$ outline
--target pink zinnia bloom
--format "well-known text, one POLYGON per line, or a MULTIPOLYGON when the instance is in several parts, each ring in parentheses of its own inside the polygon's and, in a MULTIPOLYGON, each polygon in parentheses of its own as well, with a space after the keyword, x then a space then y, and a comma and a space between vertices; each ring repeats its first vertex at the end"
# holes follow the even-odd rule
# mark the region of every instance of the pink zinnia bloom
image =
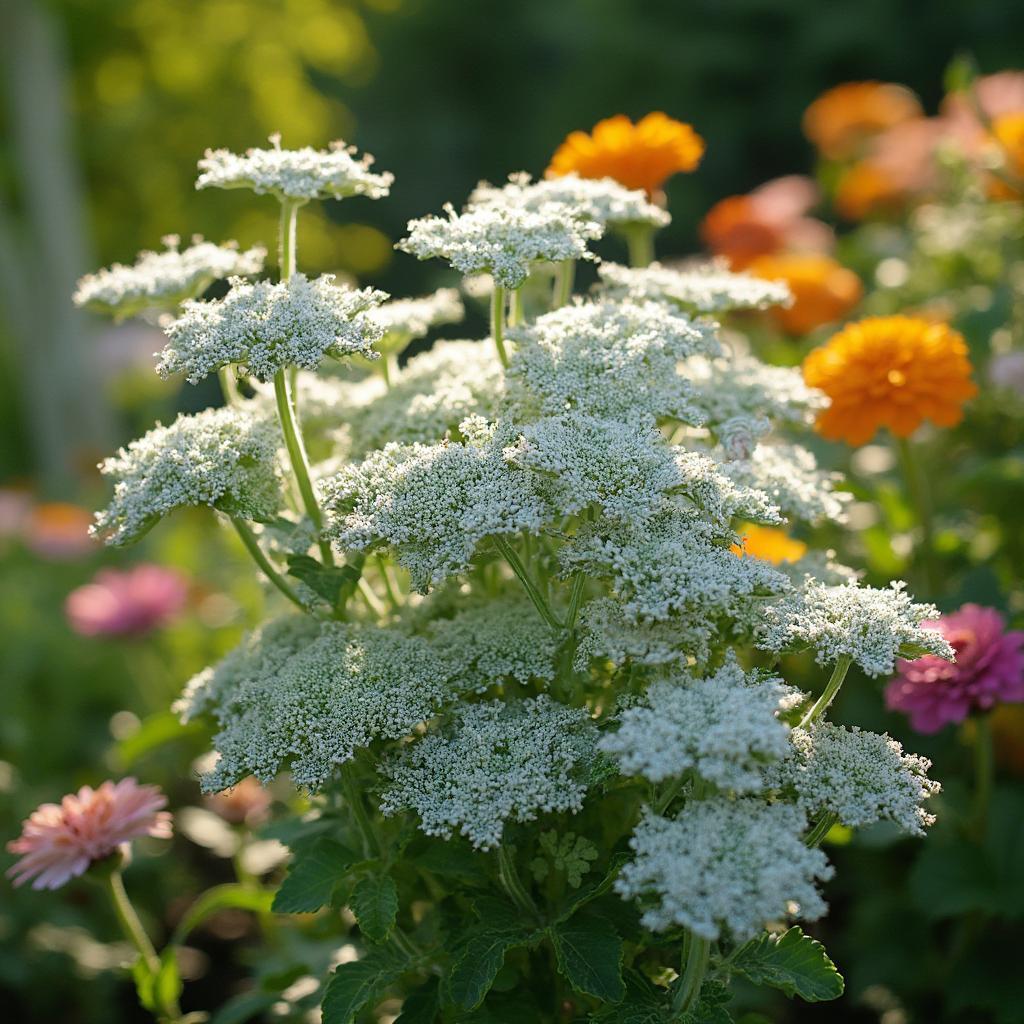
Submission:
POLYGON ((75 877, 82 875, 94 862, 104 859, 132 840, 146 835, 168 839, 171 834, 171 815, 162 809, 166 804, 166 798, 157 787, 140 785, 131 777, 116 782, 106 781, 97 790, 85 785, 75 794, 66 795, 60 804, 43 804, 24 822, 21 837, 6 844, 9 852, 25 855, 6 872, 16 887, 31 879, 33 889, 56 889, 75 877))
POLYGON ((232 788, 205 798, 206 805, 215 813, 228 823, 233 824, 253 826, 260 824, 266 819, 273 800, 271 793, 261 785, 255 777, 249 775, 232 788))
POLYGON ((938 732, 945 724, 963 721, 971 711, 986 711, 999 703, 1024 702, 1024 631, 1006 631, 1003 616, 994 609, 968 603, 958 611, 933 622, 923 622, 921 627, 939 630, 956 652, 956 662, 951 664, 933 656, 897 663, 898 676, 886 688, 886 703, 889 708, 908 713, 913 729, 925 733, 938 732))
POLYGON ((74 590, 66 599, 65 611, 72 629, 84 636, 140 634, 167 623, 183 608, 187 597, 187 583, 179 573, 151 564, 142 564, 126 571, 105 570, 98 572, 92 581, 74 590))

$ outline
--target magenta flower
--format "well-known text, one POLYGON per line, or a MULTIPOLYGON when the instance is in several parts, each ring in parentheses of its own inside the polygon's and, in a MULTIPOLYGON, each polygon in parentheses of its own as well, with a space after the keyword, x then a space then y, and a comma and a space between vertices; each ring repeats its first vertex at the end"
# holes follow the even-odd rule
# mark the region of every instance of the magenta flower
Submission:
POLYGON ((69 623, 74 631, 84 636, 140 634, 167 623, 182 609, 187 597, 187 583, 180 574, 153 564, 142 564, 126 571, 104 570, 98 572, 92 581, 74 590, 66 599, 65 610, 69 623))
POLYGON ((1006 631, 1004 619, 997 610, 967 603, 960 609, 934 622, 923 622, 921 627, 939 630, 957 653, 953 664, 931 655, 912 661, 898 661, 898 676, 888 684, 885 697, 888 708, 908 713, 913 728, 922 733, 935 733, 947 724, 963 721, 971 711, 986 711, 999 703, 1024 702, 1024 631, 1006 631))
POLYGON ((140 785, 131 777, 116 782, 106 781, 97 790, 85 785, 75 794, 66 795, 60 804, 43 804, 24 822, 21 836, 7 844, 8 852, 25 855, 6 872, 16 887, 31 879, 33 889, 57 889, 73 878, 82 875, 94 862, 104 859, 132 840, 146 835, 168 839, 171 834, 171 815, 163 809, 167 799, 157 787, 140 785))

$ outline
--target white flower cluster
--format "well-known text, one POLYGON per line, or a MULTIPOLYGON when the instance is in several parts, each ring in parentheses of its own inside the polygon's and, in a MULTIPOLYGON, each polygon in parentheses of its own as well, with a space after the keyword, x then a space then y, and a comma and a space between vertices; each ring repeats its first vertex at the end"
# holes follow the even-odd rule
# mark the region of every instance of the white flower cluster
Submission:
POLYGON ((777 604, 766 608, 764 630, 756 645, 763 649, 778 652, 812 649, 819 664, 831 663, 847 656, 869 676, 892 675, 897 657, 919 657, 927 653, 953 661, 953 650, 939 631, 921 627, 922 621, 938 619, 938 610, 932 605, 914 603, 906 592, 904 582, 893 582, 888 590, 862 587, 854 583, 831 587, 810 579, 777 604))
POLYGON ((114 481, 114 492, 109 506, 97 514, 94 531, 113 545, 122 545, 138 539, 162 517, 177 507, 209 505, 234 517, 258 521, 272 518, 280 508, 281 491, 276 458, 282 438, 275 422, 231 409, 210 409, 194 415, 181 415, 168 427, 158 426, 100 464, 100 472, 114 481))
POLYGON ((416 726, 433 717, 450 697, 447 671, 426 640, 392 630, 299 617, 284 619, 250 635, 234 653, 195 679, 176 708, 187 719, 202 711, 211 711, 221 727, 213 742, 219 757, 214 768, 203 780, 204 790, 215 791, 231 786, 250 773, 266 784, 287 767, 296 786, 317 790, 359 749, 379 739, 398 739, 408 735, 416 726))
POLYGON ((593 302, 572 304, 542 316, 530 324, 509 332, 517 347, 505 379, 511 406, 521 415, 556 415, 574 409, 610 419, 655 421, 666 417, 696 423, 702 418, 693 405, 691 388, 676 370, 678 361, 694 353, 717 351, 712 329, 654 303, 593 302))
POLYGON ((364 549, 379 542, 393 546, 399 561, 410 573, 414 587, 421 592, 455 574, 466 570, 477 545, 489 536, 539 531, 548 517, 548 510, 533 489, 528 475, 508 464, 501 452, 510 438, 467 420, 461 428, 473 434, 463 443, 399 445, 393 442, 370 454, 361 464, 344 467, 339 473, 319 483, 328 520, 324 534, 344 548, 364 549))
POLYGON ((672 221, 668 212, 649 202, 644 191, 627 188, 611 178, 596 179, 582 178, 574 174, 532 182, 529 173, 510 174, 507 185, 496 187, 482 181, 471 194, 468 203, 469 208, 497 206, 517 208, 539 213, 552 204, 565 208, 569 215, 610 227, 625 227, 632 224, 645 224, 657 228, 666 226, 672 221))
POLYGON ((304 201, 318 198, 339 199, 359 195, 374 199, 387 196, 394 179, 392 174, 370 172, 374 157, 367 154, 356 160, 356 150, 340 141, 334 141, 326 152, 307 147, 296 150, 281 150, 279 136, 271 136, 272 149, 249 149, 243 156, 224 149, 208 150, 198 164, 200 173, 195 188, 248 188, 259 194, 270 193, 283 200, 304 201))
POLYGON ((459 214, 450 205, 446 207, 447 218, 432 216, 409 221, 408 236, 395 246, 421 259, 443 258, 464 275, 488 272, 500 286, 518 289, 538 261, 556 262, 594 258, 587 248, 587 242, 602 235, 601 225, 575 217, 563 207, 551 204, 537 211, 494 205, 478 207, 459 214))
POLYGON ((510 680, 522 684, 537 680, 549 682, 555 678, 555 662, 561 638, 543 620, 525 596, 517 595, 474 604, 449 619, 439 619, 430 623, 427 633, 435 652, 453 678, 455 689, 482 692, 493 684, 510 680))
POLYGON ((679 371, 693 387, 692 402, 701 412, 704 423, 713 428, 738 416, 765 417, 774 422, 798 424, 811 422, 817 411, 824 407, 827 400, 821 392, 806 385, 798 368, 769 366, 748 353, 734 352, 716 359, 697 355, 686 360, 679 371))
POLYGON ((479 341, 437 341, 429 350, 413 357, 392 380, 389 390, 377 378, 348 389, 347 400, 340 402, 338 409, 343 426, 341 446, 350 458, 360 458, 390 442, 406 444, 438 442, 457 434, 460 422, 474 415, 493 420, 497 415, 503 390, 502 370, 490 347, 479 341))
POLYGON ((189 301, 183 304, 181 315, 164 329, 169 339, 157 368, 163 378, 182 372, 192 385, 224 365, 236 364, 260 381, 270 380, 278 370, 291 365, 314 371, 326 355, 338 357, 356 353, 373 359, 379 355, 370 347, 382 337, 383 329, 366 314, 387 295, 370 287, 358 290, 333 284, 334 275, 324 275, 312 280, 298 273, 286 282, 259 281, 251 284, 234 278, 227 296, 213 301, 189 301))
POLYGON ((432 327, 461 321, 465 312, 458 290, 451 288, 442 288, 429 295, 418 298, 392 300, 384 303, 369 312, 369 319, 380 326, 384 332, 384 347, 400 347, 412 339, 424 337, 432 327))
POLYGON ((161 252, 142 251, 130 267, 119 263, 79 279, 73 298, 74 304, 104 313, 119 320, 144 313, 172 310, 184 301, 201 295, 214 281, 232 277, 245 277, 260 274, 266 254, 265 248, 259 246, 242 252, 235 243, 216 244, 195 236, 190 246, 181 251, 178 236, 168 236, 162 240, 167 248, 161 252))
POLYGON ((623 774, 640 775, 656 783, 691 770, 721 789, 744 793, 763 789, 762 770, 765 764, 783 757, 789 752, 788 728, 777 715, 796 706, 803 696, 779 679, 757 673, 745 673, 731 654, 723 666, 706 679, 696 679, 687 672, 653 682, 646 692, 643 703, 622 711, 620 729, 601 738, 598 749, 616 760, 623 774))
POLYGON ((410 807, 420 816, 423 832, 448 837, 458 830, 477 847, 488 849, 500 843, 505 821, 531 822, 542 812, 580 811, 594 760, 594 729, 585 710, 569 708, 543 696, 512 702, 495 701, 459 707, 453 714, 454 721, 446 730, 428 735, 405 748, 386 770, 392 780, 383 795, 381 810, 388 815, 410 807))
POLYGON ((764 280, 745 273, 731 272, 723 260, 672 268, 653 263, 645 268, 631 268, 604 262, 598 269, 600 277, 599 293, 613 299, 649 300, 670 303, 696 314, 716 314, 733 310, 762 309, 777 305, 788 305, 793 301, 788 287, 782 282, 764 280))
POLYGON ((618 602, 610 598, 597 598, 587 603, 580 612, 578 625, 580 632, 574 666, 581 671, 586 670, 592 658, 603 658, 617 666, 630 661, 640 665, 661 666, 686 663, 689 655, 698 663, 705 663, 710 656, 708 628, 706 622, 691 624, 688 620, 642 623, 629 620, 618 602))
POLYGON ((861 827, 880 821, 890 821, 909 834, 921 836, 936 819, 921 806, 923 801, 939 792, 941 786, 927 777, 932 762, 918 755, 905 754, 900 743, 889 736, 821 721, 808 730, 797 728, 791 731, 792 754, 765 770, 765 783, 769 788, 793 791, 797 806, 814 818, 831 811, 848 827, 861 827))
POLYGON ((805 816, 799 808, 785 803, 767 804, 752 796, 732 800, 722 797, 688 803, 674 820, 648 813, 636 829, 630 843, 636 858, 625 865, 614 887, 623 896, 641 899, 643 925, 659 932, 680 925, 711 941, 726 933, 736 942, 751 938, 769 923, 792 917, 815 921, 827 910, 815 883, 829 879, 834 872, 822 851, 804 845, 805 816))

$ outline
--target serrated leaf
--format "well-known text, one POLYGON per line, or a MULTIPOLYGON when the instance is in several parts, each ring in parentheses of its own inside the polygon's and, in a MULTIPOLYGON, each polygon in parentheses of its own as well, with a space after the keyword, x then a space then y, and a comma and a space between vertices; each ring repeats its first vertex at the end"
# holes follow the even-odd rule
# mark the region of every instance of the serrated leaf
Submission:
POLYGON ((401 1012, 393 1024, 434 1024, 439 1010, 439 995, 437 979, 433 979, 409 993, 403 1002, 401 1012))
POLYGON ((406 852, 407 858, 415 862, 420 868, 445 877, 451 877, 470 884, 485 885, 488 880, 482 855, 474 851, 468 844, 457 839, 442 841, 431 839, 410 844, 406 852))
POLYGON ((274 898, 272 910, 279 913, 303 913, 314 912, 330 901, 332 891, 337 883, 343 879, 347 869, 359 860, 359 856, 336 841, 323 837, 296 851, 293 857, 288 874, 274 898))
POLYGON ((361 959, 340 965, 335 969, 327 986, 322 1003, 322 1024, 351 1024, 359 1013, 383 988, 397 980, 408 966, 409 962, 387 949, 371 949, 361 959))
POLYGON ((451 969, 447 984, 448 994, 453 1002, 464 1009, 475 1009, 483 1001, 504 961, 505 954, 510 949, 525 944, 529 937, 528 933, 483 928, 470 934, 462 945, 461 954, 451 969))
POLYGON ((396 884, 389 875, 371 875, 361 879, 353 888, 350 899, 350 906, 363 933, 373 942, 384 942, 394 926, 399 906, 396 884))
POLYGON ((555 919, 559 922, 564 922, 588 903, 600 897, 610 889, 621 867, 631 859, 631 854, 624 852, 617 852, 612 856, 607 869, 601 877, 589 879, 570 897, 555 919))
POLYGON ((358 582, 359 574, 350 566, 326 566, 308 555, 290 554, 287 559, 288 573, 301 581, 332 606, 336 604, 343 586, 358 582))
POLYGON ((625 993, 622 971, 622 940, 610 923, 597 918, 588 918, 577 923, 564 923, 553 926, 549 931, 556 953, 559 969, 576 991, 612 1003, 620 1001, 625 993))
POLYGON ((798 926, 787 930, 781 937, 765 934, 743 946, 732 958, 730 966, 734 972, 741 974, 753 983, 778 988, 790 997, 797 996, 808 1002, 813 1002, 838 998, 844 991, 844 981, 820 942, 804 934, 798 926))
POLYGON ((697 1002, 693 1009, 683 1015, 679 1024, 733 1024, 733 1019, 724 1006, 730 1000, 730 994, 726 985, 713 980, 707 980, 702 986, 697 1002))

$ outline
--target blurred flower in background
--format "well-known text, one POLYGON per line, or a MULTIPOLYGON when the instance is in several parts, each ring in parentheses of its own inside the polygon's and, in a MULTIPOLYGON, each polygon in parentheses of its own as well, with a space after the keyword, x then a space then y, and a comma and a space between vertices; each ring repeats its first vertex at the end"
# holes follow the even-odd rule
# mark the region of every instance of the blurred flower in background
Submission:
POLYGON ((768 313, 785 332, 796 335, 806 334, 821 326, 841 320, 853 310, 863 297, 863 285, 857 275, 830 256, 820 253, 807 252, 803 253, 779 253, 760 256, 749 265, 748 270, 757 277, 785 282, 794 299, 789 306, 774 307, 768 313))
POLYGON ((996 609, 967 603, 958 611, 921 625, 940 631, 956 652, 956 662, 950 663, 933 656, 897 663, 898 675, 886 688, 886 704, 890 709, 907 713, 913 729, 926 733, 936 732, 947 724, 961 722, 973 711, 986 711, 1001 703, 1024 702, 1024 631, 1006 631, 1004 618, 996 609))
POLYGON ((902 85, 872 81, 842 83, 824 92, 805 111, 803 122, 804 133, 825 159, 842 160, 858 155, 869 140, 887 129, 920 116, 922 112, 920 103, 911 91, 902 85))
POLYGON ((989 364, 987 377, 993 388, 1011 392, 1024 399, 1024 350, 1014 350, 995 355, 989 364))
POLYGON ((141 564, 125 571, 101 570, 92 581, 72 591, 66 599, 65 610, 70 627, 82 636, 113 635, 139 635, 164 625, 173 620, 185 605, 188 593, 187 581, 180 573, 152 564, 141 564))
POLYGON ((255 777, 250 775, 229 789, 204 797, 205 806, 229 824, 255 827, 268 819, 273 797, 269 790, 263 787, 255 777))
POLYGON ((96 545, 88 533, 93 520, 91 513, 77 505, 63 502, 50 502, 36 505, 31 509, 23 530, 24 543, 32 552, 45 559, 57 561, 78 559, 96 550, 96 545))
POLYGON ((24 822, 21 836, 7 844, 8 851, 24 856, 6 872, 17 887, 32 879, 33 889, 56 889, 86 872, 92 863, 104 859, 132 840, 145 836, 169 838, 171 834, 171 815, 163 809, 167 802, 158 787, 139 784, 130 776, 116 783, 107 780, 97 790, 85 785, 77 793, 65 796, 60 804, 43 804, 24 822))
POLYGON ((807 544, 788 535, 784 530, 752 524, 744 524, 736 529, 741 538, 741 544, 732 544, 731 551, 741 557, 753 557, 765 560, 777 565, 788 562, 796 562, 807 553, 807 544))

